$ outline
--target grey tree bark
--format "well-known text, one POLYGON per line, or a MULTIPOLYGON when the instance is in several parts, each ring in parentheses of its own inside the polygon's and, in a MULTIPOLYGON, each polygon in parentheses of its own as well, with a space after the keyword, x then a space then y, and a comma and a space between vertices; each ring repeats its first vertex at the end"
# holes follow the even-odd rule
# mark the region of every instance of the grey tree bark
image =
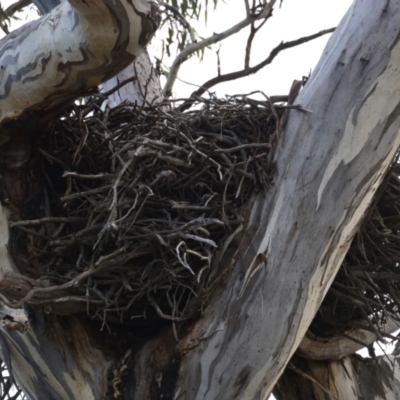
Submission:
MULTIPOLYGON (((114 106, 124 101, 128 101, 135 104, 141 105, 146 98, 151 105, 162 101, 163 97, 161 86, 157 75, 153 67, 149 56, 146 49, 138 58, 131 63, 122 71, 102 84, 102 90, 108 91, 120 85, 126 80, 137 77, 135 80, 124 85, 109 96, 110 106, 114 106)), ((61 4, 61 0, 34 0, 32 1, 43 15, 50 13, 56 7, 61 4)))
MULTIPOLYGON (((123 395, 127 398, 144 399, 170 398, 179 399, 266 399, 304 337, 310 323, 343 260, 355 232, 400 143, 400 68, 399 1, 377 2, 373 0, 356 0, 331 38, 317 67, 296 101, 313 113, 293 112, 281 136, 276 156, 277 172, 273 187, 268 193, 255 195, 248 206, 248 218, 231 239, 233 245, 221 248, 215 267, 218 272, 215 277, 219 290, 201 318, 194 322, 189 331, 176 344, 171 330, 167 329, 151 340, 140 340, 132 336, 121 341, 121 351, 109 354, 105 336, 100 337, 87 322, 70 316, 59 317, 28 308, 14 319, 21 324, 1 330, 1 355, 31 398, 42 399, 74 398, 97 399, 123 395)), ((0 93, 8 93, 0 103, 2 119, 19 117, 28 109, 49 108, 80 94, 81 87, 69 86, 57 74, 47 75, 45 67, 41 75, 53 92, 45 96, 40 92, 23 104, 17 88, 29 90, 30 80, 1 80, 0 93), (11 81, 10 90, 2 83, 11 81)), ((303 371, 308 367, 321 382, 326 367, 335 372, 335 386, 344 366, 358 376, 363 370, 352 358, 328 363, 313 361, 306 366, 295 367, 303 371)), ((9 56, 16 58, 23 45, 17 46, 17 37, 25 32, 40 37, 40 22, 12 36, 10 54, 0 41, 0 62, 9 56)), ((96 64, 99 80, 81 81, 85 89, 118 72, 119 67, 108 69, 96 64)), ((12 272, 16 268, 6 257, 7 235, 4 228, 2 238, 3 267, 12 272)), ((64 23, 63 17, 72 13, 67 3, 44 21, 48 23, 59 14, 59 26, 64 23)), ((345 381, 335 395, 341 399, 349 399, 350 382, 345 381)), ((11 138, 13 133, 2 128, 2 137, 11 138)), ((114 42, 100 51, 112 52, 114 42)), ((11 159, 9 148, 3 147, 3 152, 11 159)), ((394 388, 397 384, 396 376, 390 383, 394 388)), ((71 27, 71 19, 65 21, 65 27, 71 27)), ((3 315, 12 314, 3 306, 3 315)))

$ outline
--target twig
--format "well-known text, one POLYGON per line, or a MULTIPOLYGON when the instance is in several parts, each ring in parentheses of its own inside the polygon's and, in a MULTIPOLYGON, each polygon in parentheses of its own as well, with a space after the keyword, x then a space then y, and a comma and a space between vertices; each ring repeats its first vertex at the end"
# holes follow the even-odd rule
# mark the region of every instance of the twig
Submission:
POLYGON ((137 76, 133 76, 135 77, 128 78, 124 80, 117 85, 107 91, 99 93, 98 96, 100 96, 106 98, 118 90, 122 87, 129 83, 137 81, 137 76))
POLYGON ((179 69, 183 62, 187 60, 190 55, 204 48, 227 38, 253 23, 254 21, 266 18, 270 15, 277 0, 271 0, 264 5, 262 10, 258 13, 250 15, 240 22, 222 33, 216 34, 201 41, 187 45, 178 55, 175 59, 170 69, 168 78, 163 90, 166 97, 170 97, 172 93, 172 89, 178 74, 179 69))
POLYGON ((333 28, 324 30, 309 36, 306 36, 296 40, 287 42, 282 42, 272 50, 266 59, 253 67, 244 68, 244 69, 230 73, 221 75, 209 80, 200 87, 199 89, 192 93, 191 97, 193 100, 188 100, 179 106, 179 110, 183 111, 191 107, 195 98, 198 98, 212 87, 220 83, 238 79, 255 73, 267 65, 271 63, 280 52, 287 49, 292 48, 322 36, 329 33, 331 33, 337 28, 333 28))

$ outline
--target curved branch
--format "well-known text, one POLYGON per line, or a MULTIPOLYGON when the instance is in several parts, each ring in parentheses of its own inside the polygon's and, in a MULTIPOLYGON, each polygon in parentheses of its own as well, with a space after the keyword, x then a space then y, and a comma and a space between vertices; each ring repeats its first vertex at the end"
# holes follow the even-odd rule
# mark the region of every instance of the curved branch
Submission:
POLYGON ((132 0, 118 0, 113 8, 109 8, 110 0, 87 0, 83 2, 76 0, 69 0, 61 4, 44 17, 25 25, 0 41, 0 62, 2 66, 0 86, 0 124, 6 119, 14 119, 20 117, 25 110, 50 111, 65 103, 72 102, 82 93, 117 74, 142 53, 159 24, 159 10, 157 5, 150 1, 132 0))
MULTIPOLYGON (((366 347, 378 340, 377 335, 373 332, 362 329, 358 329, 347 333, 346 337, 340 336, 331 338, 331 339, 316 337, 309 333, 306 334, 296 352, 299 357, 315 360, 331 360, 329 361, 339 360, 345 357, 353 354, 364 347, 366 347)), ((383 334, 391 334, 400 329, 400 322, 390 319, 384 324, 383 324, 380 330, 383 334)))
POLYGON ((282 42, 272 50, 266 59, 253 67, 245 68, 239 71, 217 76, 203 84, 199 89, 192 93, 191 97, 193 100, 189 99, 180 106, 180 110, 184 111, 192 105, 195 98, 200 96, 212 87, 220 83, 242 78, 255 73, 272 62, 277 55, 283 50, 289 49, 315 39, 329 33, 331 33, 337 28, 331 28, 319 32, 312 35, 300 38, 299 39, 287 42, 282 42))
POLYGON ((255 21, 267 18, 271 15, 272 10, 277 0, 271 0, 264 5, 263 9, 259 13, 250 15, 240 22, 222 33, 216 34, 203 40, 202 41, 190 44, 181 51, 175 59, 170 69, 168 78, 163 90, 166 97, 171 96, 173 86, 175 82, 181 65, 192 54, 202 49, 225 39, 229 37, 250 25, 255 21))

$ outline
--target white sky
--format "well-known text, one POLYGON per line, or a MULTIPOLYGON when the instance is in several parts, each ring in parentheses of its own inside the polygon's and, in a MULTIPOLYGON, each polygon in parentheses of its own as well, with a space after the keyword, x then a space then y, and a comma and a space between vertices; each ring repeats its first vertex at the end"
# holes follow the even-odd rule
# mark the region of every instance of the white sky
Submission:
MULTIPOLYGON (((259 32, 255 42, 251 64, 255 65, 267 57, 271 49, 283 41, 293 40, 337 25, 351 4, 353 0, 284 0, 281 8, 276 8, 273 16, 259 32)), ((315 66, 330 35, 326 36, 295 48, 286 50, 277 56, 273 63, 252 76, 238 80, 221 84, 211 89, 219 95, 242 93, 247 93, 256 90, 262 90, 268 95, 287 94, 293 80, 308 74, 315 66)), ((244 0, 226 0, 225 4, 220 0, 217 11, 209 14, 207 28, 203 24, 198 29, 202 37, 208 37, 215 32, 220 33, 244 18, 244 0)), ((200 85, 217 75, 217 58, 214 52, 219 48, 219 44, 213 46, 213 51, 206 51, 204 62, 194 58, 182 65, 179 76, 182 80, 195 84, 200 85)), ((244 61, 244 51, 249 30, 248 28, 222 42, 220 53, 222 73, 230 72, 242 69, 244 61)), ((195 88, 181 82, 175 86, 175 94, 181 97, 189 96, 195 88)), ((152 48, 157 46, 157 38, 154 38, 152 48)))
MULTIPOLYGON (((351 4, 353 0, 284 0, 281 8, 276 8, 273 16, 260 31, 254 45, 251 65, 255 65, 267 57, 271 49, 283 41, 293 40, 337 25, 351 4)), ((260 90, 269 95, 287 94, 293 80, 309 74, 316 64, 330 35, 325 36, 292 49, 286 50, 277 56, 273 63, 257 73, 249 77, 221 84, 210 90, 218 95, 245 93, 260 90)), ((202 22, 194 25, 201 37, 207 37, 214 33, 220 33, 238 22, 244 18, 244 0, 219 0, 218 11, 209 12, 207 26, 202 22)), ((194 57, 182 65, 179 75, 180 80, 199 86, 217 75, 217 58, 215 52, 219 47, 217 43, 212 50, 206 50, 204 60, 200 61, 194 57)), ((221 67, 222 74, 242 69, 248 29, 244 30, 222 42, 220 51, 221 67)), ((196 88, 186 83, 177 80, 174 89, 174 97, 188 97, 196 88)), ((12 30, 31 19, 37 18, 34 12, 20 14, 21 21, 13 21, 12 30)), ((160 52, 161 47, 157 35, 149 49, 152 54, 160 52)), ((14 0, 0 0, 0 4, 5 8, 14 2, 14 0)), ((171 66, 172 60, 164 58, 164 63, 171 66)), ((0 38, 5 35, 0 31, 0 38)))

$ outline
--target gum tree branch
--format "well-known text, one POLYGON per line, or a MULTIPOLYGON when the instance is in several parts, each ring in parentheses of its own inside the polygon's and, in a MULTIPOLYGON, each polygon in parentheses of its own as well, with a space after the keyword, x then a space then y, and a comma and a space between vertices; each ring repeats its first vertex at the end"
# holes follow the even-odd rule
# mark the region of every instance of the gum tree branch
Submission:
MULTIPOLYGON (((310 333, 306 334, 296 352, 298 356, 312 360, 325 360, 336 361, 353 354, 359 350, 370 345, 378 340, 377 336, 375 333, 365 329, 354 329, 347 332, 346 336, 339 336, 328 339, 315 336, 310 333)), ((384 334, 392 334, 400 329, 400 323, 394 319, 390 318, 380 327, 380 331, 384 334)))
POLYGON ((269 17, 276 2, 276 0, 271 0, 265 4, 262 10, 258 13, 248 16, 240 22, 223 32, 209 37, 201 41, 187 45, 178 55, 171 66, 168 78, 163 90, 166 97, 170 97, 172 93, 172 89, 176 80, 180 67, 188 58, 192 54, 206 47, 221 41, 229 37, 250 25, 255 21, 265 19, 269 17))
MULTIPOLYGON (((248 67, 241 70, 226 74, 216 76, 215 78, 209 80, 192 93, 191 98, 195 99, 203 94, 212 87, 220 83, 242 78, 255 73, 267 65, 271 63, 280 52, 287 49, 292 48, 322 36, 329 33, 331 33, 337 28, 329 28, 331 29, 324 30, 309 36, 304 37, 288 42, 282 42, 272 50, 266 59, 253 67, 248 67)), ((183 111, 189 108, 193 103, 193 101, 189 99, 179 107, 183 111)))
POLYGON ((48 112, 74 100, 83 92, 107 80, 122 70, 141 54, 159 24, 159 8, 155 3, 136 0, 132 1, 89 0, 84 2, 77 0, 67 0, 52 10, 49 14, 18 29, 0 41, 0 64, 2 68, 0 74, 0 124, 6 119, 14 119, 19 117, 26 111, 35 111, 48 112))

